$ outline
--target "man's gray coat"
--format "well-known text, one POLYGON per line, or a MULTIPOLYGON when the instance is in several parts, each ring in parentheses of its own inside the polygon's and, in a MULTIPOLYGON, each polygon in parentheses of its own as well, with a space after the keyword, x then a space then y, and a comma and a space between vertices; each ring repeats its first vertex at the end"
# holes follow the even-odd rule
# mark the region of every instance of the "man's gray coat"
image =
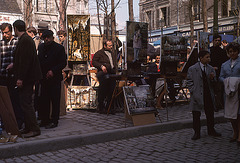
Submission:
MULTIPOLYGON (((190 92, 190 103, 189 107, 193 110, 191 111, 200 111, 204 109, 204 101, 203 94, 204 96, 202 73, 200 62, 199 62, 195 64, 188 69, 187 78, 187 85, 190 92)), ((216 74, 214 68, 208 64, 206 66, 206 74, 209 87, 211 94, 213 105, 215 108, 213 84, 215 83, 216 79, 216 74), (212 72, 214 73, 214 78, 212 81, 209 77, 212 72)))

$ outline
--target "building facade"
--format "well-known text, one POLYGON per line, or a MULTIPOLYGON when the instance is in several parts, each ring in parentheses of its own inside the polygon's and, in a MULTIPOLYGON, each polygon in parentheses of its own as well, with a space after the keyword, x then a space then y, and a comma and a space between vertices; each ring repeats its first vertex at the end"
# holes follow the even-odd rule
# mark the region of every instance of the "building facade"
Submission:
MULTIPOLYGON (((22 13, 19 7, 16 2, 16 0, 0 0, 0 24, 4 23, 8 23, 12 24, 15 20, 23 18, 22 17, 22 13)), ((0 33, 0 39, 2 39, 2 33, 0 33)))
MULTIPOLYGON (((58 7, 56 5, 55 0, 32 0, 32 25, 35 27, 37 27, 40 21, 44 21, 48 23, 49 29, 53 30, 54 32, 58 31, 59 17, 58 7)), ((89 14, 88 1, 89 0, 69 0, 69 2, 67 8, 67 14, 74 15, 82 15, 89 14)), ((26 6, 26 1, 21 0, 17 0, 19 6, 23 14, 25 14, 24 13, 26 6)), ((59 0, 56 1, 59 2, 59 0)))
MULTIPOLYGON (((191 8, 189 2, 191 0, 140 0, 139 6, 140 18, 140 22, 149 22, 149 30, 151 35, 152 41, 159 39, 160 35, 160 29, 162 25, 163 27, 164 34, 173 34, 173 33, 184 36, 190 36, 190 16, 189 12, 191 8)), ((236 32, 238 17, 238 9, 240 6, 240 0, 218 0, 218 17, 219 33, 230 33, 234 34, 234 29, 236 32)), ((193 9, 194 15, 194 29, 200 31, 203 29, 202 6, 202 0, 193 0, 194 5, 193 9)), ((206 4, 207 12, 207 16, 209 32, 212 32, 213 22, 214 0, 207 0, 207 6, 206 4)))

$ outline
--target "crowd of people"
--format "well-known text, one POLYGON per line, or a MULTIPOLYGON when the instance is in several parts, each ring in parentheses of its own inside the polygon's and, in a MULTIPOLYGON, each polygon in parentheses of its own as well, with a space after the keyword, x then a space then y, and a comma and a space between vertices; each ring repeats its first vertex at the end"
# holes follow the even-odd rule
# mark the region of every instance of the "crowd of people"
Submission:
MULTIPOLYGON (((54 40, 54 32, 48 29, 48 25, 40 22, 37 30, 33 27, 26 28, 25 22, 21 20, 16 20, 12 25, 8 23, 2 23, 0 27, 2 34, 2 39, 0 43, 0 85, 6 86, 9 92, 13 108, 19 129, 25 138, 37 136, 41 134, 40 127, 45 127, 46 129, 58 127, 60 109, 61 81, 63 80, 62 71, 67 66, 67 58, 66 54, 67 50, 66 32, 62 30, 58 31, 59 43, 54 40), (32 96, 35 90, 34 105, 32 96), (42 121, 38 124, 37 117, 42 121), (36 110, 38 113, 36 117, 36 110)), ((199 61, 188 69, 187 78, 187 84, 191 97, 189 107, 192 109, 194 134, 192 140, 200 139, 201 135, 201 128, 200 119, 201 113, 204 109, 207 120, 208 135, 216 137, 222 136, 214 128, 214 112, 224 108, 225 117, 229 119, 232 125, 233 131, 233 136, 229 142, 237 141, 240 146, 240 114, 239 105, 240 61, 239 57, 240 45, 233 42, 228 45, 225 41, 221 44, 221 35, 213 35, 213 47, 210 48, 210 52, 202 50, 198 53, 199 61)), ((99 81, 98 102, 98 109, 99 113, 107 113, 116 83, 116 81, 108 76, 116 73, 117 66, 116 57, 112 52, 113 44, 111 40, 104 40, 102 49, 96 52, 92 61, 92 65, 98 69, 97 77, 99 81)), ((149 66, 148 71, 155 72, 159 72, 159 56, 155 57, 156 62, 151 62, 153 58, 148 56, 149 66)), ((114 107, 109 110, 114 112, 114 107)))
MULTIPOLYGON (((240 95, 239 96, 240 70, 240 44, 233 42, 229 43, 225 40, 222 40, 221 35, 213 35, 213 45, 208 51, 201 50, 198 55, 199 61, 188 69, 187 78, 187 86, 190 93, 190 102, 189 106, 192 111, 193 121, 193 126, 194 134, 192 140, 200 139, 201 135, 201 127, 200 120, 201 112, 204 111, 206 116, 207 120, 208 135, 216 137, 222 136, 214 128, 214 112, 224 109, 224 116, 231 122, 233 130, 233 136, 230 140, 230 142, 237 141, 240 146, 240 111, 239 107, 240 105, 239 101, 240 95)), ((159 56, 147 56, 148 67, 147 72, 154 72, 156 73, 160 71, 158 66, 159 62, 159 56)), ((169 97, 173 102, 175 101, 176 91, 174 91, 171 81, 167 81, 169 94, 168 92, 169 97)), ((147 79, 147 83, 151 85, 151 79, 147 79)), ((189 54, 192 48, 188 48, 189 54)))
MULTIPOLYGON (((40 127, 45 127, 46 129, 58 127, 60 108, 61 84, 62 78, 62 71, 65 67, 67 63, 66 48, 66 42, 64 45, 64 39, 60 37, 60 44, 54 41, 54 32, 48 29, 48 24, 44 22, 40 22, 37 30, 33 27, 26 28, 25 22, 21 20, 16 20, 12 25, 8 23, 2 23, 0 27, 2 34, 2 39, 0 42, 0 85, 7 86, 12 104, 12 105, 19 129, 23 137, 26 138, 37 136, 41 134, 40 127), (34 104, 32 97, 35 89, 34 104), (37 118, 41 119, 41 123, 38 123, 37 118), (38 113, 38 118, 36 115, 36 110, 38 113), (50 106, 52 107, 50 112, 50 106)), ((66 31, 59 31, 57 35, 66 37, 66 31)))

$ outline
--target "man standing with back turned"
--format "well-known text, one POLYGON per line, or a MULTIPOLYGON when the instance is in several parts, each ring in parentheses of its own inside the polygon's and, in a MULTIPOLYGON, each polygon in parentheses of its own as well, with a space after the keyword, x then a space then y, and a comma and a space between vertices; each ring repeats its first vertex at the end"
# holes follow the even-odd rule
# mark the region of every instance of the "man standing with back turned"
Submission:
POLYGON ((32 104, 33 86, 35 82, 36 81, 41 79, 42 78, 40 66, 37 56, 37 54, 35 44, 33 40, 26 32, 26 26, 24 21, 20 20, 16 20, 13 24, 15 34, 19 39, 19 41, 14 52, 14 63, 13 61, 14 76, 16 80, 16 88, 19 89, 20 103, 22 109, 24 113, 25 127, 25 129, 20 133, 22 133, 24 138, 27 138, 37 136, 41 134, 40 129, 37 123, 35 112, 32 104))

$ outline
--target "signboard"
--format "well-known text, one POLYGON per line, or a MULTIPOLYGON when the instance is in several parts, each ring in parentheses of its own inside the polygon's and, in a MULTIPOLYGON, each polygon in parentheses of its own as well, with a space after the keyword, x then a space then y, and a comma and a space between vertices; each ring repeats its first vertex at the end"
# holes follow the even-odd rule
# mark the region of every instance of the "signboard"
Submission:
POLYGON ((8 14, 4 15, 2 12, 0 15, 0 24, 4 23, 8 23, 13 24, 14 21, 19 19, 22 17, 20 15, 16 15, 10 14, 12 15, 6 15, 8 14))
POLYGON ((68 61, 88 61, 90 57, 90 15, 67 15, 68 36, 69 47, 68 50, 69 52, 68 61))

